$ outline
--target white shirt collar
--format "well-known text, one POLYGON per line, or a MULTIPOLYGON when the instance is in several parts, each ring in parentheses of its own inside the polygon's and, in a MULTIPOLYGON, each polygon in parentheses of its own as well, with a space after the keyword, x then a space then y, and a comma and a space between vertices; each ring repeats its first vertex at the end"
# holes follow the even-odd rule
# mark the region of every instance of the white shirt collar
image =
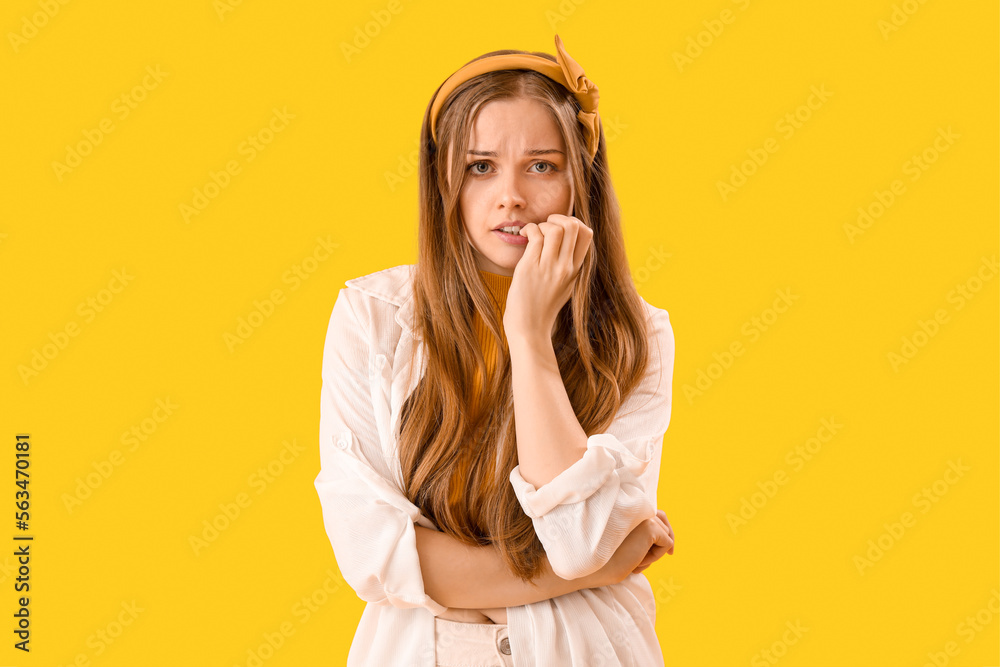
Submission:
POLYGON ((369 295, 397 306, 398 310, 395 315, 395 320, 403 330, 413 336, 416 340, 420 339, 413 327, 413 280, 415 276, 416 264, 404 264, 382 270, 345 281, 346 285, 369 295))

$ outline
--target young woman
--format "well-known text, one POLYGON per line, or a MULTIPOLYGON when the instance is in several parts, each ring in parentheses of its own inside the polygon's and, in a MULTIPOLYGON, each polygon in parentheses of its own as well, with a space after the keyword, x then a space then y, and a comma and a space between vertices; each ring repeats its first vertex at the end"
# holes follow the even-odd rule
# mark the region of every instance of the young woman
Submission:
POLYGON ((366 605, 348 656, 348 666, 528 665, 663 665, 655 628, 655 598, 642 570, 673 549, 673 531, 656 502, 661 446, 671 415, 674 338, 667 311, 651 306, 638 295, 630 276, 597 107, 598 91, 556 37, 557 56, 519 51, 494 51, 471 61, 442 84, 426 110, 421 133, 418 261, 348 280, 333 306, 324 352, 320 434, 321 470, 315 481, 326 527, 342 575, 366 605))

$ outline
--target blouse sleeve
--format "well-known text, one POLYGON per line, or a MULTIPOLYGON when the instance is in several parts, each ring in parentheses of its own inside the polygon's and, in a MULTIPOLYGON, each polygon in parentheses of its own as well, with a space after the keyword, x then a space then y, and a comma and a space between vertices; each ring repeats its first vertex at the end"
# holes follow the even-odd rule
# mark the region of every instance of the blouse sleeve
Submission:
POLYGON ((538 489, 523 479, 517 466, 510 472, 509 479, 522 508, 531 519, 554 572, 563 579, 576 579, 590 574, 604 566, 631 531, 644 520, 656 516, 657 492, 662 442, 670 421, 674 356, 674 337, 667 310, 653 309, 649 364, 644 378, 622 404, 607 432, 588 436, 586 453, 580 459, 538 489))
POLYGON ((320 499, 324 524, 342 576, 365 602, 402 608, 424 607, 437 616, 448 609, 426 595, 416 545, 415 525, 423 516, 390 479, 383 459, 370 389, 368 323, 361 321, 352 302, 353 291, 347 288, 341 290, 333 308, 326 337, 322 370, 321 413, 319 430, 321 469, 314 483, 320 499))

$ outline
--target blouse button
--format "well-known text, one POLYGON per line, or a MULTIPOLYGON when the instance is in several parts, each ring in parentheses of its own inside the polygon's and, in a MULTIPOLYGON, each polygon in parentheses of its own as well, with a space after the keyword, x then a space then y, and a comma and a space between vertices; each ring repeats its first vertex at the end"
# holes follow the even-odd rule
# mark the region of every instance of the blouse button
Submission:
POLYGON ((343 436, 339 436, 337 440, 337 446, 342 449, 346 449, 348 445, 347 441, 346 440, 343 436))

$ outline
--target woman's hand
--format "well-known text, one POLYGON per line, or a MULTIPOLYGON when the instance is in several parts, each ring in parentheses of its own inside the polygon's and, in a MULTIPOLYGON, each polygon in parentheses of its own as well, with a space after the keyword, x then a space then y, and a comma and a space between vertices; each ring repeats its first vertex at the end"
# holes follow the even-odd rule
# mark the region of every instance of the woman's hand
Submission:
POLYGON ((664 555, 673 553, 674 539, 672 528, 667 520, 665 512, 657 509, 657 515, 638 524, 625 539, 605 566, 593 574, 591 587, 596 587, 619 583, 632 574, 638 574, 664 555))
POLYGON ((663 510, 657 510, 657 516, 663 523, 666 527, 670 542, 668 547, 664 546, 659 543, 652 545, 646 556, 632 572, 636 574, 641 572, 665 554, 673 555, 674 549, 674 534, 671 526, 663 510))
POLYGON ((554 331, 557 315, 571 297, 573 284, 591 244, 593 231, 576 217, 551 213, 546 222, 526 224, 519 232, 530 240, 514 270, 505 308, 503 324, 507 338, 544 335, 547 341, 554 331))

